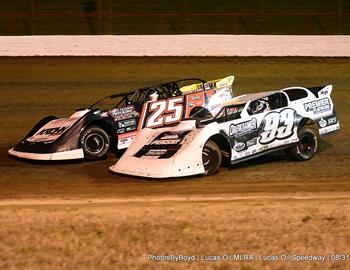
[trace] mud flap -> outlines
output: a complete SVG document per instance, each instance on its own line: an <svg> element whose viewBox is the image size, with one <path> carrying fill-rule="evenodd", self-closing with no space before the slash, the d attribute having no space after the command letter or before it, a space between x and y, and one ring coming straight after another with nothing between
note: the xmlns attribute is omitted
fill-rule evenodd
<svg viewBox="0 0 350 270"><path fill-rule="evenodd" d="M335 110L333 110L332 114L316 119L315 120L316 123L318 128L319 128L319 133L321 137L325 136L330 135L339 131L340 129L339 121Z"/></svg>

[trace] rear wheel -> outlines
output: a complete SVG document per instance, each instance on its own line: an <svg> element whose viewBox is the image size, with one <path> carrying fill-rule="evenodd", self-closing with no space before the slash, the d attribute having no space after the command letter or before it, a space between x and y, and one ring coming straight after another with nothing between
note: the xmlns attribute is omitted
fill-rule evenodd
<svg viewBox="0 0 350 270"><path fill-rule="evenodd" d="M298 131L298 134L299 142L291 148L287 149L287 153L292 159L300 161L303 161L311 159L315 154L317 150L317 137L313 130L312 130L308 128L303 128Z"/></svg>
<svg viewBox="0 0 350 270"><path fill-rule="evenodd" d="M211 175L217 172L221 164L222 160L222 155L220 149L217 144L210 140L209 139L203 148L202 154L202 158L203 164L205 171L204 175Z"/></svg>
<svg viewBox="0 0 350 270"><path fill-rule="evenodd" d="M81 146L84 152L84 157L89 160L96 160L100 159L105 156L108 150L109 150L110 142L108 134L102 129L100 127L96 126L91 126L84 130L84 131L81 136L80 140Z"/></svg>

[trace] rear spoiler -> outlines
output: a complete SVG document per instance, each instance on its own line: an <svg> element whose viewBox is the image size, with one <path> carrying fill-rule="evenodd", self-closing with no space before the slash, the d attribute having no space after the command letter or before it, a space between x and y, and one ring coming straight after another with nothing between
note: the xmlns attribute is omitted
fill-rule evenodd
<svg viewBox="0 0 350 270"><path fill-rule="evenodd" d="M201 87L207 90L210 89L218 88L228 86L232 86L234 80L234 76L233 75L223 78L214 80L203 83L198 83L185 86L181 87L180 90L183 93L187 93L201 89Z"/></svg>
<svg viewBox="0 0 350 270"><path fill-rule="evenodd" d="M324 86L313 87L307 88L307 89L311 91L315 96L317 98L319 98L319 94L326 95L330 95L333 87L332 85L326 85Z"/></svg>

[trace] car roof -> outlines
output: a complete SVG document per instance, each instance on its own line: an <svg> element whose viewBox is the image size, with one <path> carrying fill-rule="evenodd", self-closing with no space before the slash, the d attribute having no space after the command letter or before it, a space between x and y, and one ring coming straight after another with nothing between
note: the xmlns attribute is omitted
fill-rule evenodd
<svg viewBox="0 0 350 270"><path fill-rule="evenodd" d="M203 83L203 84L207 82L206 81L202 79L196 78L184 78L186 79L182 79L168 82L160 84L154 85L138 88L124 92L119 93L106 96L98 100L89 107L90 108L94 107L97 104L103 100L110 98L113 98L124 97L128 95L133 95L138 93L142 93L150 89L155 88L166 88L167 86L171 86L170 87L180 82L189 81L197 81Z"/></svg>
<svg viewBox="0 0 350 270"><path fill-rule="evenodd" d="M256 100L261 98L266 97L275 93L282 92L279 90L275 91L271 91L263 92L248 94L244 94L240 96L235 97L232 99L226 102L225 105L235 105L244 104L250 101Z"/></svg>
<svg viewBox="0 0 350 270"><path fill-rule="evenodd" d="M165 86L171 84L187 81L197 81L204 84L206 81L202 79L198 78L184 78L186 79L182 79L168 82L160 84L137 88L133 90L131 90L124 92L110 95L106 97L117 97L124 96L126 95L135 93L136 91L140 91L142 92L151 88L155 88Z"/></svg>

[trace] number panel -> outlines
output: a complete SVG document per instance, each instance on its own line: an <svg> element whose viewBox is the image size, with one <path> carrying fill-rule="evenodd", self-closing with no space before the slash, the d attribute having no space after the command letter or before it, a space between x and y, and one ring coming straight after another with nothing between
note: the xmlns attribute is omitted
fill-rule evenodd
<svg viewBox="0 0 350 270"><path fill-rule="evenodd" d="M162 101L159 101L151 103L150 107L150 111L152 111L152 113L147 120L146 125L146 127L154 128L155 127L160 126L163 124L164 118L162 115L166 109L167 107L166 101L164 100L160 100Z"/></svg>
<svg viewBox="0 0 350 270"><path fill-rule="evenodd" d="M294 129L295 110L287 108L279 112L271 112L265 115L264 120L265 124L261 133L260 134L260 138L259 142L262 144L267 144L272 142L276 139L281 140L288 138L294 134L293 127Z"/></svg>
<svg viewBox="0 0 350 270"><path fill-rule="evenodd" d="M169 115L165 116L164 122L165 124L169 124L174 123L181 120L183 112L183 107L182 102L183 104L183 98L181 97L177 98L176 98L169 100L170 101L166 104L168 105L166 111L167 113L171 113L171 115Z"/></svg>
<svg viewBox="0 0 350 270"><path fill-rule="evenodd" d="M145 123L145 127L153 128L162 126L168 124L179 122L182 118L183 112L184 111L183 106L183 97L172 98L167 100L163 100L157 101L150 103L148 111L152 112L150 116L146 117Z"/></svg>

